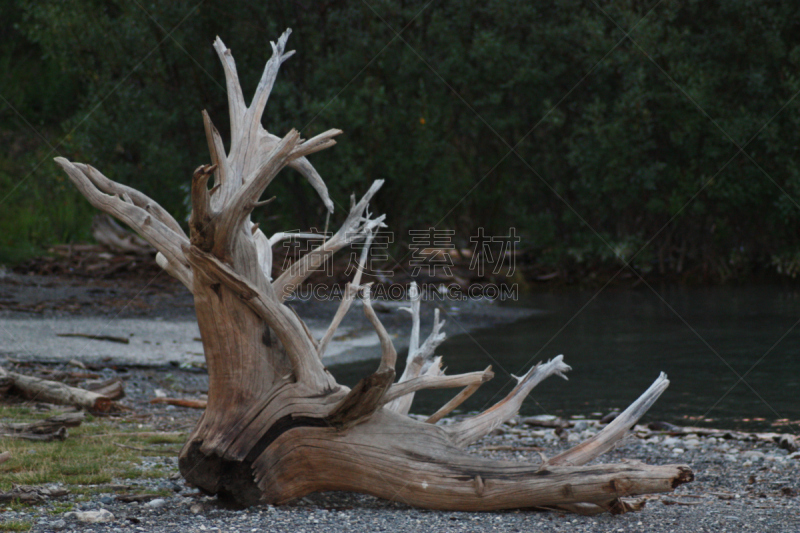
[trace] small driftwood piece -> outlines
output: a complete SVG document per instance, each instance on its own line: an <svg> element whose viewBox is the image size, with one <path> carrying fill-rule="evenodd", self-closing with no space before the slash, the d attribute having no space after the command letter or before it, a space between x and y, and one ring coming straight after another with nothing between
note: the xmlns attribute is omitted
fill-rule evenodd
<svg viewBox="0 0 800 533"><path fill-rule="evenodd" d="M13 382L11 388L26 398L32 400L62 405L69 405L95 412L106 412L115 407L114 401L98 393L71 386L55 381L46 380L0 369L0 378L10 378Z"/></svg>
<svg viewBox="0 0 800 533"><path fill-rule="evenodd" d="M207 400L186 399L163 397L158 397L150 400L150 404L166 404L183 407L198 409L205 409L207 405Z"/></svg>
<svg viewBox="0 0 800 533"><path fill-rule="evenodd" d="M155 250L144 240L120 226L113 218L104 214L94 216L91 229L93 238L100 244L112 251L124 253L132 253L142 255L150 255L155 253Z"/></svg>
<svg viewBox="0 0 800 533"><path fill-rule="evenodd" d="M115 500L125 503L145 503L161 497L160 495L156 494L119 494L114 497Z"/></svg>
<svg viewBox="0 0 800 533"><path fill-rule="evenodd" d="M213 43L225 75L231 138L224 141L207 112L202 115L211 162L198 166L191 177L189 234L160 206L141 192L110 180L92 166L55 158L72 182L91 204L130 226L157 250L156 263L192 291L208 370L209 387L206 408L179 455L179 468L185 479L206 493L230 497L245 505L260 503L280 504L316 491L355 491L430 509L481 511L515 508L544 507L582 513L635 511L641 508L637 495L668 492L694 478L686 465L653 466L636 463L586 465L621 439L669 384L663 375L635 404L594 438L544 463L496 461L472 455L464 449L515 415L534 387L549 376L564 376L570 368L559 355L528 370L507 397L484 412L450 425L429 424L408 416L416 391L453 385L464 389L432 418L432 422L451 411L492 375L490 370L447 377L435 349L444 341L443 323L435 312L431 334L423 341L420 335L422 295L414 283L410 288L411 337L404 373L396 380L396 349L372 307L368 284L360 284L368 249L384 218L370 214L369 204L383 182L376 180L359 201L353 196L341 228L273 278L272 247L287 237L283 230L268 237L250 218L254 210L268 208L266 190L284 166L295 169L309 182L330 214L334 206L324 182L307 158L333 145L341 130L331 129L305 141L295 129L281 137L264 130L262 118L281 65L294 53L286 50L289 30L277 40L252 98L245 98L231 50L219 38ZM364 246L357 272L332 322L318 340L285 300L335 253L355 243ZM351 389L338 383L323 364L325 350L354 300L361 297L365 314L380 340L380 364Z"/></svg>
<svg viewBox="0 0 800 533"><path fill-rule="evenodd" d="M75 337L86 338L92 340L98 340L109 341L124 344L129 344L130 340L128 339L130 338L113 336L103 335L98 335L83 333L57 333L56 335L60 337Z"/></svg>
<svg viewBox="0 0 800 533"><path fill-rule="evenodd" d="M45 434L52 433L63 427L77 427L85 420L85 413L81 411L60 414L43 420L27 423L6 423L0 424L0 430L6 432Z"/></svg>
<svg viewBox="0 0 800 533"><path fill-rule="evenodd" d="M157 432L149 431L147 432L123 432L107 433L87 436L90 438L99 438L122 437L127 437L148 438L152 437L171 438L179 437L185 435L185 432Z"/></svg>
<svg viewBox="0 0 800 533"><path fill-rule="evenodd" d="M69 490L56 488L51 489L40 486L16 485L10 490L5 492L0 492L0 502L18 501L22 503L26 503L30 504L43 502L47 499L61 497L69 494Z"/></svg>
<svg viewBox="0 0 800 533"><path fill-rule="evenodd" d="M124 384L123 380L120 378L111 378L111 379L94 382L85 383L83 388L106 397L115 401L125 397Z"/></svg>
<svg viewBox="0 0 800 533"><path fill-rule="evenodd" d="M54 440L63 441L68 438L68 430L63 426L51 433L41 434L35 433L3 432L0 428L0 438L18 439L23 440L45 442L56 441Z"/></svg>
<svg viewBox="0 0 800 533"><path fill-rule="evenodd" d="M84 412L73 412L59 415L43 420L30 423L6 423L0 424L0 437L46 442L56 440L65 440L68 436L67 427L76 427L80 425L85 417Z"/></svg>

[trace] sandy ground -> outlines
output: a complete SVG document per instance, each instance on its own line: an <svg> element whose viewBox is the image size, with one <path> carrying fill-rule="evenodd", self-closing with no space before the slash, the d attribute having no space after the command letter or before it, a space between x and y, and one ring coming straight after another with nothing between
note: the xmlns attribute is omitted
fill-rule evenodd
<svg viewBox="0 0 800 533"><path fill-rule="evenodd" d="M147 279L98 280L42 276L28 276L6 273L0 277L0 354L23 360L63 362L75 359L85 363L113 362L126 365L199 365L203 363L202 347L191 295L179 284L163 277ZM434 308L438 306L444 315L452 321L446 332L462 332L520 319L534 311L525 309L500 307L487 301L452 301L423 306L423 336L429 331ZM331 365L379 357L379 339L364 316L360 302L355 302L326 352L325 363ZM317 339L324 334L339 304L334 301L295 301L289 303L306 322ZM401 302L378 302L374 305L400 353L407 348L410 322L407 314L400 311ZM58 335L80 334L124 338L128 343Z"/></svg>

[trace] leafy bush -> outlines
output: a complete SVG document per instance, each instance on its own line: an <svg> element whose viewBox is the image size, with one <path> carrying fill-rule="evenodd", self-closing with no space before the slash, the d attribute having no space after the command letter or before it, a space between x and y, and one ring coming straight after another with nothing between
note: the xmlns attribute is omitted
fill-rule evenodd
<svg viewBox="0 0 800 533"><path fill-rule="evenodd" d="M388 213L400 256L410 228L454 228L461 244L480 227L500 235L515 225L537 261L558 268L592 268L619 263L618 251L640 271L718 279L745 275L799 251L798 216L800 173L795 160L800 57L800 5L762 1L660 2L650 11L653 3L489 0L391 3L169 1L141 4L116 0L17 0L4 14L23 43L3 41L0 56L9 67L16 89L3 95L46 130L51 143L66 138L58 150L73 158L94 163L111 177L141 189L183 218L186 214L185 191L192 169L208 160L199 109L207 109L226 138L228 129L223 76L210 42L218 34L233 51L247 95L253 90L270 50L267 44L289 26L295 30L290 42L299 54L284 65L265 117L266 128L279 135L299 126L306 138L334 126L346 131L336 149L314 156L314 163L329 185L341 217L351 192L364 190L372 179L388 179L374 209ZM307 185L293 173L276 182L266 225L322 228L326 215ZM12 133L27 130L8 109L0 112L0 124ZM50 208L32 193L25 216L35 219ZM33 64L58 90L41 86L41 79L23 74L22 64ZM19 239L37 242L27 224L21 223ZM61 232L66 239L81 235L74 228ZM30 187L51 193L41 179Z"/></svg>

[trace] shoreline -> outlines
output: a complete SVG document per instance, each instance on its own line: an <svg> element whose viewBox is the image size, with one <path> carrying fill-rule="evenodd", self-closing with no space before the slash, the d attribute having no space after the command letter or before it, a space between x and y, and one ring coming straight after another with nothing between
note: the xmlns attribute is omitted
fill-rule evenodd
<svg viewBox="0 0 800 533"><path fill-rule="evenodd" d="M58 277L8 274L0 278L0 332L6 338L0 347L0 354L17 359L47 362L64 362L74 359L93 364L111 361L121 365L188 365L197 367L204 365L203 350L190 293L177 283L162 279L145 283L140 281L115 283L108 280L80 280ZM435 308L440 308L443 319L451 321L444 329L450 336L500 324L512 323L536 313L534 309L497 305L488 300L459 300L422 305L421 333L424 339L431 327ZM368 320L364 316L361 302L357 300L343 320L323 359L329 366L380 358L379 340ZM407 350L410 325L409 316L399 310L405 302L375 300L375 308L400 353ZM340 302L296 300L288 302L317 338L323 336ZM120 342L106 342L86 337L107 336L119 338ZM83 335L70 338L65 335Z"/></svg>
<svg viewBox="0 0 800 533"><path fill-rule="evenodd" d="M448 512L419 509L361 494L336 492L312 494L284 505L235 509L186 485L179 476L174 448L158 453L159 444L147 444L139 468L152 473L136 479L116 478L94 485L43 484L53 490L67 488L71 493L27 506L0 503L0 523L28 523L35 532L64 531L84 532L145 531L160 533L179 531L347 531L362 533L382 530L403 531L517 531L611 532L694 533L700 531L741 531L795 533L800 529L800 452L784 450L774 439L733 431L655 425L648 416L617 446L590 464L641 461L650 464L689 464L696 480L668 493L647 495L644 510L620 515L581 516L560 511L517 509L487 513ZM196 397L207 382L203 373L172 369L167 378L161 368L129 369L125 379L126 398L121 401L130 409L117 418L102 417L84 423L89 435L70 437L91 439L93 435L123 430L135 421L135 431L185 435L197 421L202 411L148 402L161 391L171 396ZM468 448L468 453L494 459L540 463L542 454L549 458L596 434L605 425L595 416L574 415L565 419L517 416ZM113 517L108 523L81 522L80 512ZM51 443L25 443L26 453L43 453ZM445 426L471 415L462 413L440 421ZM105 377L117 374L111 368L96 372ZM38 366L31 364L21 371L31 374ZM35 410L43 417L46 407L41 405ZM68 371L71 367L62 365L53 370ZM11 460L2 465L12 469Z"/></svg>

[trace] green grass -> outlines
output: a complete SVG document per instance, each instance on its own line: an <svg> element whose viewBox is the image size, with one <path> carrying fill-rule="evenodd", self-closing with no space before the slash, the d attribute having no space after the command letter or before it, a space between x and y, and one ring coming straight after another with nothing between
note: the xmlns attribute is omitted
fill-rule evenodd
<svg viewBox="0 0 800 533"><path fill-rule="evenodd" d="M67 512L73 511L75 507L74 503L68 502L60 502L56 501L56 502L52 504L52 508L48 509L47 513L53 516L59 516Z"/></svg>
<svg viewBox="0 0 800 533"><path fill-rule="evenodd" d="M24 532L29 531L32 527L32 523L25 521L8 521L6 522L0 522L0 531L5 532Z"/></svg>
<svg viewBox="0 0 800 533"><path fill-rule="evenodd" d="M62 483L71 490L110 483L115 479L144 479L165 478L174 471L159 464L147 470L140 467L143 458L158 456L176 456L184 437L166 436L142 437L134 434L143 428L131 428L129 422L110 422L106 419L88 417L79 427L68 428L69 436L65 441L35 442L12 439L0 439L0 450L11 452L12 457L0 465L0 490L9 490L14 484L37 485L52 483ZM0 422L26 422L53 416L57 412L42 412L28 407L0 405Z"/></svg>

